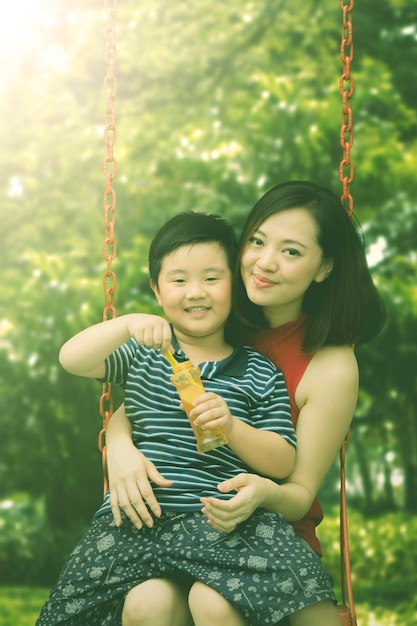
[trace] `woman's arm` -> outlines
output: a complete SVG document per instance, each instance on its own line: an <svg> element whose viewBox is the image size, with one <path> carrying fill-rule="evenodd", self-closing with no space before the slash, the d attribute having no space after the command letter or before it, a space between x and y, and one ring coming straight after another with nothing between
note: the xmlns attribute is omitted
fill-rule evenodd
<svg viewBox="0 0 417 626"><path fill-rule="evenodd" d="M214 498L202 499L203 509L213 527L228 533L235 527L234 518L243 521L259 507L282 514L290 521L301 519L308 511L324 478L335 459L349 429L356 405L358 393L358 370L355 355L350 347L331 347L321 349L313 358L296 391L296 402L301 408L296 429L297 437L297 447L295 467L285 483L280 485L262 477L242 474L219 485L219 491L226 493L236 490L238 495L225 502Z"/></svg>
<svg viewBox="0 0 417 626"><path fill-rule="evenodd" d="M161 475L152 462L147 459L133 444L131 426L122 404L113 414L108 424L106 434L107 462L109 478L110 500L113 516L117 527L122 523L120 508L138 529L145 524L150 527L154 524L150 511L158 518L161 514L161 508L154 495L150 481L160 486L167 487L171 486L172 482Z"/></svg>
<svg viewBox="0 0 417 626"><path fill-rule="evenodd" d="M359 380L357 363L353 350L348 346L322 348L313 358L296 390L296 402L301 408L296 429L298 445L295 468L281 489L279 510L287 519L292 521L300 519L306 514L316 497L321 484L333 463L342 445L350 426L357 403Z"/></svg>

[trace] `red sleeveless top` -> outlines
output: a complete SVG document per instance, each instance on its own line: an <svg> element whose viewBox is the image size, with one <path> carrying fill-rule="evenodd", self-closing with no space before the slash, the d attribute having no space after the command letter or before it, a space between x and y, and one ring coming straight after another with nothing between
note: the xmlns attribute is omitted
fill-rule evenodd
<svg viewBox="0 0 417 626"><path fill-rule="evenodd" d="M259 331L250 338L250 345L269 358L283 373L286 383L291 405L293 425L296 429L299 413L295 400L295 392L300 381L314 354L307 355L303 352L302 345L305 334L306 315L302 316L296 320L278 327ZM300 521L290 522L298 536L306 540L317 554L322 555L320 544L316 534L316 528L323 519L323 511L316 497L308 513Z"/></svg>

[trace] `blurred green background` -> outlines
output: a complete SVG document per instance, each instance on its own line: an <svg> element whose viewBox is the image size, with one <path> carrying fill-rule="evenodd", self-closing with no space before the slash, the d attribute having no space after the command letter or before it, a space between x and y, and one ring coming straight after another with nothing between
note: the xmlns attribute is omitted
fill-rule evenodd
<svg viewBox="0 0 417 626"><path fill-rule="evenodd" d="M104 96L106 11L99 0L29 0L3 5L0 29L1 211L5 234L1 255L0 350L0 605L7 626L32 625L67 552L87 525L102 496L101 463L96 441L102 423L98 413L99 385L66 374L58 365L57 354L62 343L81 328L101 320L104 303L102 277L106 267L103 257L104 138L105 102ZM223 213L239 230L254 201L271 186L286 179L311 179L342 193L339 179L341 98L339 89L342 10L338 0L257 0L198 0L120 1L117 12L116 178L117 206L116 306L119 314L155 309L147 279L146 254L152 233L171 216L188 208ZM388 309L388 322L381 336L357 352L361 373L361 394L348 448L348 484L354 588L361 626L416 624L417 620L417 409L417 252L417 3L406 0L357 1L352 14L354 45L353 147L355 212L364 227L370 263ZM326 563L338 585L337 463L321 490L326 519L321 528Z"/></svg>

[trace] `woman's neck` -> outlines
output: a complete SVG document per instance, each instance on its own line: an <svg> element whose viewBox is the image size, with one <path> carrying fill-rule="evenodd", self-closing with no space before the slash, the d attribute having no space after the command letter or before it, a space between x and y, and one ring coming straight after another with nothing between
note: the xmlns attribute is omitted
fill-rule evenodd
<svg viewBox="0 0 417 626"><path fill-rule="evenodd" d="M293 308L286 308L281 306L281 307L272 308L274 307L269 308L265 307L263 312L266 320L267 320L269 328L275 328L291 322L295 321L299 318L302 313L301 307Z"/></svg>

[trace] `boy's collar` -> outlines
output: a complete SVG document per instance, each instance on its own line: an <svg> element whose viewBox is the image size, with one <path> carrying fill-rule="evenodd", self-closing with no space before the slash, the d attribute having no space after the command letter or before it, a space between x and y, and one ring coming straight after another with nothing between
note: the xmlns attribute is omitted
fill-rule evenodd
<svg viewBox="0 0 417 626"><path fill-rule="evenodd" d="M207 375L206 369L209 364L216 364L215 368L208 368L216 372L226 376L241 377L246 373L248 358L247 353L241 344L233 345L233 351L231 355L219 361L205 361L199 364L201 370L202 368L206 377L210 378L213 376ZM187 355L181 350L173 328L171 325L172 335L172 343L175 353L175 357L180 363L188 360Z"/></svg>

